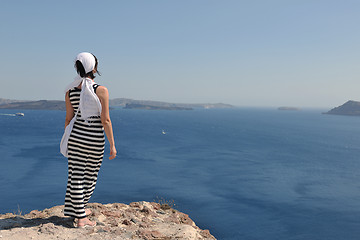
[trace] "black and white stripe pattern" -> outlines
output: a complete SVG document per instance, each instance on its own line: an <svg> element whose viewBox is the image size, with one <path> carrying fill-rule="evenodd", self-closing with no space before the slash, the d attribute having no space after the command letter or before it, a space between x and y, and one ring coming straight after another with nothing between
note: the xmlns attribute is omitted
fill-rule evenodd
<svg viewBox="0 0 360 240"><path fill-rule="evenodd" d="M100 116L95 116L91 118L91 121L86 122L78 117L81 117L81 113L79 112L68 142L68 180L65 200L64 215L78 218L82 218L86 217L85 208L95 188L98 173L102 162L104 151L105 140L103 127L101 121ZM75 112L77 111L80 99L80 89L75 88L69 91L70 100ZM97 85L94 89L96 90Z"/></svg>

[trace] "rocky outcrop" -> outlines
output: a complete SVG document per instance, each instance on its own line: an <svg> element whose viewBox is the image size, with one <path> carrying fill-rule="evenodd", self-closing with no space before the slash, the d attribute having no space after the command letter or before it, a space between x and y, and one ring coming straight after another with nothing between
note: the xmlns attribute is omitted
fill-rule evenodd
<svg viewBox="0 0 360 240"><path fill-rule="evenodd" d="M39 240L56 239L76 239L80 240L105 239L122 239L155 239L160 240L183 239L215 239L208 230L202 230L190 219L188 215L171 208L169 205L143 201L141 202L133 202L128 205L120 203L107 204L103 205L98 203L91 203L87 206L93 213L88 217L97 222L97 226L79 229L74 227L73 219L63 215L63 206L56 206L42 211L34 210L28 214L21 216L10 213L2 215L0 215L0 239L16 239L20 240L35 239Z"/></svg>

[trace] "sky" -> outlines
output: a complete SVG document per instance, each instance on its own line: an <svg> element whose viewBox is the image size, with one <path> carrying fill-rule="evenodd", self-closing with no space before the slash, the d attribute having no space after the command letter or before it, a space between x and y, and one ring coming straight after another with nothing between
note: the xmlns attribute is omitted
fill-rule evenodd
<svg viewBox="0 0 360 240"><path fill-rule="evenodd" d="M73 67L76 54L85 51L91 52L98 57L101 75L96 78L96 82L109 88L110 98L125 98L183 103L228 103L236 106L257 107L277 107L282 106L331 108L342 104L348 100L360 101L360 1L354 0L187 0L121 0L87 1L53 0L39 1L1 0L0 5L0 64L1 76L0 98L27 100L64 100L64 87L77 75Z"/></svg>

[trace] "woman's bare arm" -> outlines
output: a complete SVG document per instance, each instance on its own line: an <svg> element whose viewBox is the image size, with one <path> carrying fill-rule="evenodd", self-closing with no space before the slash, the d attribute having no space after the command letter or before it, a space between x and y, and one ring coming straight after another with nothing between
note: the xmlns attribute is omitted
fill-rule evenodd
<svg viewBox="0 0 360 240"><path fill-rule="evenodd" d="M65 125L65 129L66 127L70 122L74 116L75 114L74 115L74 110L70 101L69 94L69 93L68 91L65 95L66 112Z"/></svg>
<svg viewBox="0 0 360 240"><path fill-rule="evenodd" d="M107 88L103 86L99 86L96 91L96 93L100 100L102 106L101 119L102 124L104 128L104 130L110 145L110 156L109 158L110 160L115 158L117 153L114 140L113 133L112 125L109 112L109 96Z"/></svg>

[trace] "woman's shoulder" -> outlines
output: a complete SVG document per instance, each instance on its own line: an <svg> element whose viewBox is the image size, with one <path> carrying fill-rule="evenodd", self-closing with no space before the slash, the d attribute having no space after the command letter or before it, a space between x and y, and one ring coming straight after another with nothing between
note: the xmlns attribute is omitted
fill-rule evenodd
<svg viewBox="0 0 360 240"><path fill-rule="evenodd" d="M103 92L107 92L108 91L106 87L101 85L98 85L97 87L97 91Z"/></svg>
<svg viewBox="0 0 360 240"><path fill-rule="evenodd" d="M108 91L108 89L104 86L100 85L97 87L96 94L97 94L99 98L107 97L109 96Z"/></svg>
<svg viewBox="0 0 360 240"><path fill-rule="evenodd" d="M96 93L96 92L98 88L99 86L100 88L100 85L96 83L93 84L93 89L95 93Z"/></svg>

